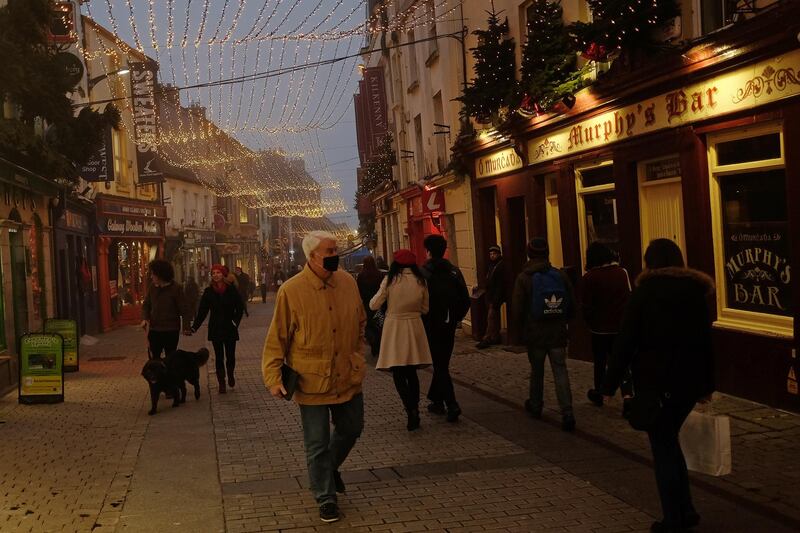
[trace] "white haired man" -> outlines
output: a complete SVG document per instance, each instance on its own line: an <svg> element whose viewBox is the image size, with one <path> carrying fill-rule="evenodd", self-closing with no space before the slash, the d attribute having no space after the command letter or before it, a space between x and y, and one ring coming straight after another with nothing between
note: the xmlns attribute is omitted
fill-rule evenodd
<svg viewBox="0 0 800 533"><path fill-rule="evenodd" d="M281 376L281 367L284 362L299 374L299 382L292 399L299 403L311 490L320 508L320 519L324 522L338 521L337 492L343 493L345 488L338 470L363 430L363 398L361 386L366 368L361 349L366 317L356 282L350 274L339 270L336 240L332 234L321 231L312 231L304 237L302 247L308 262L302 272L283 283L277 293L274 313L263 351L262 368L264 382L274 397L281 398L287 394ZM335 428L330 432L331 419Z"/></svg>

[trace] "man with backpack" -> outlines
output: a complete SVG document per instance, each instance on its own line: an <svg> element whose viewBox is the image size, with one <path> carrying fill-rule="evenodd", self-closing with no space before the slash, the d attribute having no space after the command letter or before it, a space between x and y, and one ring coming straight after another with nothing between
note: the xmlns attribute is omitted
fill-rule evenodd
<svg viewBox="0 0 800 533"><path fill-rule="evenodd" d="M445 415L448 422L457 422L462 411L456 400L452 381L449 370L457 324L465 317L470 306L469 294L461 271L443 257L448 243L441 235L429 235L423 242L429 260L423 265L422 270L428 284L429 298L429 313L423 318L433 363L433 376L427 397L431 402L427 408L431 413Z"/></svg>
<svg viewBox="0 0 800 533"><path fill-rule="evenodd" d="M541 419L543 404L543 385L544 359L549 356L558 400L562 415L562 430L574 431L575 423L568 371L566 366L568 335L568 322L572 317L575 305L573 289L569 279L565 273L551 266L549 262L549 249L546 239L536 237L528 243L527 254L530 259L516 280L512 299L513 315L524 327L529 359L532 368L530 382L529 399L525 401L525 408L532 417Z"/></svg>

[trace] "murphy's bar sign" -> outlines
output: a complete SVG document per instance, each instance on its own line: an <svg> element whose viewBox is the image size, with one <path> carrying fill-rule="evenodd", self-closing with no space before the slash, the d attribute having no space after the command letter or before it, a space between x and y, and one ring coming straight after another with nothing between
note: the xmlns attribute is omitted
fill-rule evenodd
<svg viewBox="0 0 800 533"><path fill-rule="evenodd" d="M724 75L681 88L635 104L604 113L581 122L556 130L548 135L532 139L528 145L528 164L536 164L596 148L644 134L757 107L768 103L800 94L800 50L795 50L786 54L734 70Z"/></svg>
<svg viewBox="0 0 800 533"><path fill-rule="evenodd" d="M156 79L155 64L141 62L129 63L131 84L133 113L134 117L134 129L137 151L138 180L139 184L159 183L164 180L162 173L157 167L157 148L155 142L158 135L157 112L154 90Z"/></svg>
<svg viewBox="0 0 800 533"><path fill-rule="evenodd" d="M523 164L522 160L513 148L507 148L477 159L475 162L475 175L476 179L486 178L522 168Z"/></svg>

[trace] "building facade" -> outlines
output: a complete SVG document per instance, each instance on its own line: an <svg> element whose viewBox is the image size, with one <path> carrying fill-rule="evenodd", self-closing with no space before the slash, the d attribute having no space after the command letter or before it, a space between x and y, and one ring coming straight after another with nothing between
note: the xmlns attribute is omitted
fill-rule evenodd
<svg viewBox="0 0 800 533"><path fill-rule="evenodd" d="M757 14L742 14L738 23L722 28L702 16L702 4L683 3L683 53L670 54L636 68L610 70L601 82L579 92L573 109L517 122L511 132L481 134L466 149L471 165L476 245L479 254L500 241L516 273L525 259L525 241L533 235L546 235L554 264L565 267L577 280L584 271L586 246L600 240L619 252L622 264L635 276L643 269L642 255L650 240L665 237L679 243L688 265L712 275L716 282L714 332L718 389L773 405L800 409L797 391L797 323L800 288L790 275L800 264L800 196L797 189L800 167L796 154L800 141L797 119L800 108L800 51L797 39L800 17L797 3L760 5ZM571 357L589 357L587 333L578 323L572 331Z"/></svg>

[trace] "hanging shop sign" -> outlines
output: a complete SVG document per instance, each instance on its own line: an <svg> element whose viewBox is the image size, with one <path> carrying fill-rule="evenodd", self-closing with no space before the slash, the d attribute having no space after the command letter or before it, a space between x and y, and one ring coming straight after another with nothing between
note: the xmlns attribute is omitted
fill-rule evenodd
<svg viewBox="0 0 800 533"><path fill-rule="evenodd" d="M610 111L531 140L528 145L528 164L536 164L593 149L638 136L760 106L800 94L800 50L795 50L786 54L740 68L718 77L684 87L632 105Z"/></svg>
<svg viewBox="0 0 800 533"><path fill-rule="evenodd" d="M422 193L421 198L423 214L441 213L445 211L445 197L443 189L435 189L429 190L425 189Z"/></svg>
<svg viewBox="0 0 800 533"><path fill-rule="evenodd" d="M211 245L215 243L215 234L213 231L191 230L184 233L184 244L187 245L194 246Z"/></svg>
<svg viewBox="0 0 800 533"><path fill-rule="evenodd" d="M105 132L102 143L100 147L81 168L80 175L86 182L106 182L114 180L113 169L113 145L111 128L107 127Z"/></svg>
<svg viewBox="0 0 800 533"><path fill-rule="evenodd" d="M98 225L100 232L104 234L136 237L137 236L159 236L163 234L160 221L156 220L140 219L118 216L98 216Z"/></svg>
<svg viewBox="0 0 800 533"><path fill-rule="evenodd" d="M20 337L19 350L19 378L18 401L25 404L42 403L55 403L64 401L63 339L58 334L27 334Z"/></svg>
<svg viewBox="0 0 800 533"><path fill-rule="evenodd" d="M217 248L220 254L226 255L231 254L237 254L241 253L241 247L239 244L227 243L218 243Z"/></svg>
<svg viewBox="0 0 800 533"><path fill-rule="evenodd" d="M373 151L368 157L372 157L384 138L388 132L387 113L387 107L384 83L383 67L378 66L364 69L364 87L366 91L367 123L370 137L370 145Z"/></svg>
<svg viewBox="0 0 800 533"><path fill-rule="evenodd" d="M158 136L158 126L156 101L154 91L156 80L156 67L153 63L137 62L129 63L132 97L132 103L137 156L138 176L138 184L162 183L164 174L158 169L158 162L157 148L155 141Z"/></svg>
<svg viewBox="0 0 800 533"><path fill-rule="evenodd" d="M523 168L523 162L521 158L513 148L507 148L479 158L475 162L475 175L476 179L486 178Z"/></svg>
<svg viewBox="0 0 800 533"><path fill-rule="evenodd" d="M44 326L44 333L59 334L63 340L63 350L64 354L63 363L65 372L79 371L79 340L77 324L76 320L66 319L55 319L51 318L46 320Z"/></svg>

